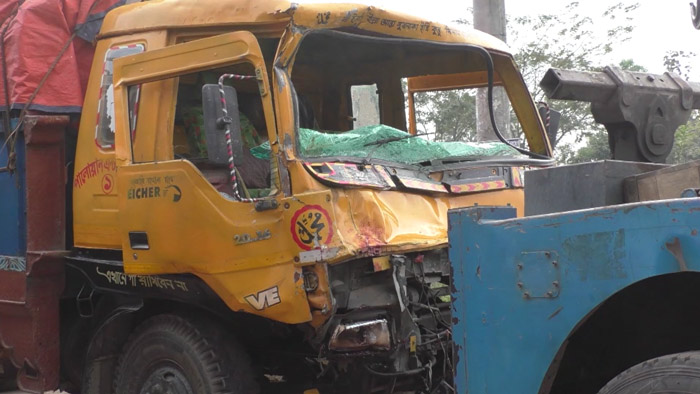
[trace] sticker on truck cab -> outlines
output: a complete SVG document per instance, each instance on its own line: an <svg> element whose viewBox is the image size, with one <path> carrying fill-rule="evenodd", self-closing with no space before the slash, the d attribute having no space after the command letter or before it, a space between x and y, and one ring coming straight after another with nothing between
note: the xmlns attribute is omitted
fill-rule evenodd
<svg viewBox="0 0 700 394"><path fill-rule="evenodd" d="M318 205L306 205L295 212L291 221L291 226L292 238L299 247L305 250L315 249L330 244L333 234L332 221L328 212L322 207Z"/></svg>
<svg viewBox="0 0 700 394"><path fill-rule="evenodd" d="M262 310L275 305L281 303L278 287L274 285L274 287L260 291L260 292L243 297L251 306L257 310Z"/></svg>
<svg viewBox="0 0 700 394"><path fill-rule="evenodd" d="M180 201L182 197L182 191L180 187L176 185L174 176L159 176L143 177L141 176L130 180L130 186L127 192L127 200L135 200L159 198L166 198L176 203Z"/></svg>

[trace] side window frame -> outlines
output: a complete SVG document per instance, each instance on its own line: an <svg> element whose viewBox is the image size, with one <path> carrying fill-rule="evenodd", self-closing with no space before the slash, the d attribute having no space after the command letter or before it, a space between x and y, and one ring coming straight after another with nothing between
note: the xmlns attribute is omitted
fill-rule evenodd
<svg viewBox="0 0 700 394"><path fill-rule="evenodd" d="M97 147L102 150L114 151L115 123L114 94L113 76L114 78L114 60L120 57L131 55L144 52L146 48L145 43L137 43L133 44L112 46L106 51L103 66L102 74L100 80L100 84L94 141ZM136 120L136 115L140 94L140 88L137 88L133 97L129 98L130 103L129 107L134 109L135 114L130 114L130 133L135 132Z"/></svg>
<svg viewBox="0 0 700 394"><path fill-rule="evenodd" d="M252 33L245 31L238 31L173 45L118 59L114 63L114 88L116 123L116 142L115 150L118 166L128 166L138 164L149 165L153 162L135 162L133 152L133 141L131 137L131 114L128 96L129 87L178 78L186 74L215 69L241 62L248 62L254 66L259 93L261 97L268 135L276 138L270 141L272 158L277 158L279 154L279 145L276 140L277 130L270 82L266 72L264 59L256 38ZM277 161L273 159L270 170L272 176L271 185L274 192L264 198L277 198L280 194L280 176ZM166 100L174 110L176 96ZM167 159L168 162L181 162L185 160Z"/></svg>

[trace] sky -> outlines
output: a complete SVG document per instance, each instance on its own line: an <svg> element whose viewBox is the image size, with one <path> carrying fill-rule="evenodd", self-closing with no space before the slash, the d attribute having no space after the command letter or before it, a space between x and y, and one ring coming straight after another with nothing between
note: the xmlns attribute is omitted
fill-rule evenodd
<svg viewBox="0 0 700 394"><path fill-rule="evenodd" d="M649 72L659 74L664 72L663 57L667 51L672 50L700 53L700 30L695 30L691 21L689 0L637 0L640 5L631 16L635 28L632 38L628 41L619 45L609 60L609 64L615 64L624 59L632 59L646 68ZM470 18L468 9L472 7L472 0L358 0L357 2L373 4L411 14L420 15L428 19L448 23L460 18ZM505 0L506 13L510 17L529 16L560 11L571 2L567 0ZM610 5L615 4L616 0L580 0L579 9L596 20ZM692 68L690 76L693 81L700 81L700 56L696 56L689 64ZM347 2L352 0L341 1L329 0L296 0L300 2ZM624 0L626 4L633 0Z"/></svg>

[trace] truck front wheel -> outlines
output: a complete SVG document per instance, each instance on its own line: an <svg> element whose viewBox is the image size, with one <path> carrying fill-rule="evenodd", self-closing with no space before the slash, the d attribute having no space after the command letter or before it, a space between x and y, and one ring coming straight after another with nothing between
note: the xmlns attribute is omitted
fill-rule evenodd
<svg viewBox="0 0 700 394"><path fill-rule="evenodd" d="M645 394L668 393L700 393L700 352L695 351L669 355L646 361L630 368L616 377L600 390L598 394Z"/></svg>
<svg viewBox="0 0 700 394"><path fill-rule="evenodd" d="M151 318L142 323L129 338L116 368L114 387L114 393L145 394L239 394L258 393L250 366L250 362L243 349L214 322L204 319L188 319L175 315L160 315Z"/></svg>

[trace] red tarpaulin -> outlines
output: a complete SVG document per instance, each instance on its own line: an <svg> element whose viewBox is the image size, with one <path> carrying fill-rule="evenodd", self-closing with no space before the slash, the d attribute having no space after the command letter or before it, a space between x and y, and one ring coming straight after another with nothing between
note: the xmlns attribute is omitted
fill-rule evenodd
<svg viewBox="0 0 700 394"><path fill-rule="evenodd" d="M9 104L11 109L21 109L25 107L36 88L72 34L77 31L78 35L71 42L35 98L29 106L31 110L53 113L79 113L82 106L88 77L94 53L93 41L103 17L108 10L121 4L125 0L2 0L0 4L0 33L7 28L4 40L7 88L3 76L3 61L0 61L0 111L7 108L5 88L9 94Z"/></svg>

